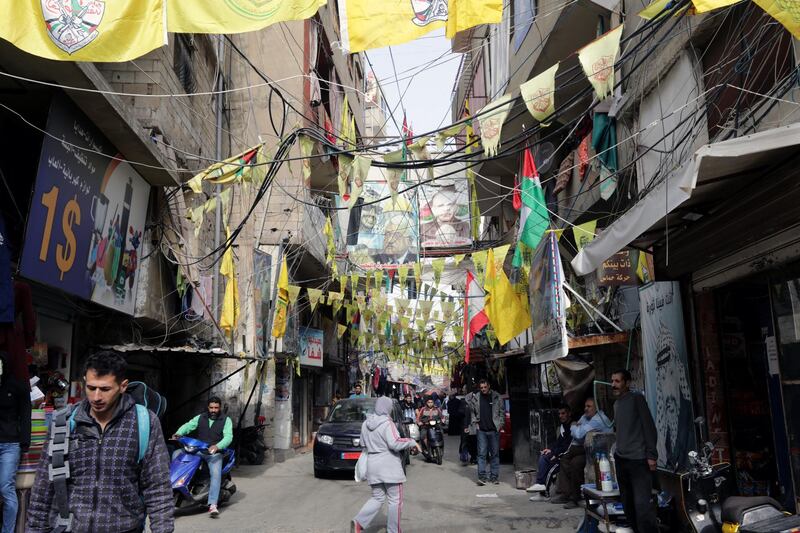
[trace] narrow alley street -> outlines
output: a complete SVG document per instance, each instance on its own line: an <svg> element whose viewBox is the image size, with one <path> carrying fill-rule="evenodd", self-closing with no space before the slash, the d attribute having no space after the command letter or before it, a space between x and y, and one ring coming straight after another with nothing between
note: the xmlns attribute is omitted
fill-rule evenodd
<svg viewBox="0 0 800 533"><path fill-rule="evenodd" d="M475 467L462 467L457 461L457 438L448 437L444 465L426 464L423 459L413 458L408 470L402 524L404 532L460 532L551 531L555 533L575 532L582 514L581 510L566 511L559 505L529 502L527 492L515 489L512 465L501 464L501 485L478 487L475 483ZM312 476L312 453L305 453L270 468L247 466L239 467L234 474L238 490L231 502L223 508L219 519L215 520L202 513L176 518L176 533L195 533L227 531L283 533L337 533L349 531L349 521L368 497L369 485L355 483L351 476L318 480ZM384 531L385 511L366 532Z"/></svg>

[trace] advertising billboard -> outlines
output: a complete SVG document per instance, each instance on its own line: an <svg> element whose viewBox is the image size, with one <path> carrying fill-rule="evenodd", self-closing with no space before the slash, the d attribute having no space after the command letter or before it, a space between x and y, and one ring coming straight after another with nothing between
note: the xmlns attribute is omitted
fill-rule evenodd
<svg viewBox="0 0 800 533"><path fill-rule="evenodd" d="M85 115L65 95L55 94L50 108L26 230L21 265L22 274L31 279L130 315L134 315L137 290L138 266L149 198L150 187L131 165L120 160L122 156Z"/></svg>

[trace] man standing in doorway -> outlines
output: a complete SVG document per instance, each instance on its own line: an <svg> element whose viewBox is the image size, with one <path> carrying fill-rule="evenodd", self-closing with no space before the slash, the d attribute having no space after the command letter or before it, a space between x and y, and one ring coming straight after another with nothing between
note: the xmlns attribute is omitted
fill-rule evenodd
<svg viewBox="0 0 800 533"><path fill-rule="evenodd" d="M504 426L505 414L503 400L497 392L492 390L487 380L483 379L479 381L479 394L471 394L467 401L469 406L471 431L477 433L478 455L478 485L483 486L489 481L495 484L499 484L499 431ZM490 469L487 473L487 458L490 462Z"/></svg>
<svg viewBox="0 0 800 533"><path fill-rule="evenodd" d="M225 454L219 453L230 445L233 439L232 420L226 415L222 414L221 399L213 395L208 401L207 412L196 416L177 430L173 438L193 434L197 439L209 444L208 454L201 455L209 466L210 482L208 497L209 515L213 518L219 517L218 502L222 473L222 465Z"/></svg>
<svg viewBox="0 0 800 533"><path fill-rule="evenodd" d="M83 367L85 399L73 407L70 413L62 410L55 413L49 435L63 438L62 429L68 436L68 454L51 441L46 443L37 471L27 516L27 533L43 533L53 531L58 524L71 521L72 531L141 533L149 516L149 530L153 533L171 533L174 529L173 504L167 452L159 420L155 414L149 411L149 438L143 457L138 461L140 443L139 430L141 421L133 397L125 392L128 385L126 361L117 353L105 351L90 356Z"/></svg>
<svg viewBox="0 0 800 533"><path fill-rule="evenodd" d="M16 474L21 454L27 451L30 444L31 424L31 411L30 392L27 386L12 375L8 357L6 352L0 352L0 495L3 520L0 529L1 533L13 533L17 519L18 503L16 492Z"/></svg>
<svg viewBox="0 0 800 533"><path fill-rule="evenodd" d="M658 530L655 510L651 502L651 496L653 485L653 473L656 469L658 456L657 447L657 430L644 396L630 390L631 374L626 368L613 372L611 382L616 400L614 406L616 433L616 452L615 456L617 477L621 498L625 514L636 533L647 533Z"/></svg>

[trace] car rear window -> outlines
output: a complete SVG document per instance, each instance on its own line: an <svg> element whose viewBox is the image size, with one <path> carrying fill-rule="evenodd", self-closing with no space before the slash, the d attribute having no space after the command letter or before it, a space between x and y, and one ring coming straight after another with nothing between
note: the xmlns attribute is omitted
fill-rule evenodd
<svg viewBox="0 0 800 533"><path fill-rule="evenodd" d="M328 422L357 422L364 421L368 414L374 414L375 402L367 400L355 401L350 401L344 400L337 403L330 415Z"/></svg>

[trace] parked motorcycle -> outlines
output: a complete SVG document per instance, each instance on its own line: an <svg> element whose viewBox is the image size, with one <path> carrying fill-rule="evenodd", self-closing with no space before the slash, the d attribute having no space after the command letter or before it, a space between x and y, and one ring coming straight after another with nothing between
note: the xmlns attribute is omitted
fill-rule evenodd
<svg viewBox="0 0 800 533"><path fill-rule="evenodd" d="M436 419L431 419L420 426L421 440L420 442L423 454L427 460L435 463L441 466L443 458L444 438L441 426L440 420Z"/></svg>
<svg viewBox="0 0 800 533"><path fill-rule="evenodd" d="M689 471L681 475L681 500L678 504L693 532L702 533L779 533L800 531L800 516L786 514L778 502L768 497L741 497L732 495L735 487L730 464L726 463L711 464L714 448L713 443L707 441L699 452L693 451L688 453L690 466ZM698 419L698 424L702 424L702 420Z"/></svg>
<svg viewBox="0 0 800 533"><path fill-rule="evenodd" d="M197 507L205 507L207 503L210 481L208 466L201 455L208 454L208 444L202 441L187 437L180 437L177 441L181 447L172 460L170 466L170 479L173 492L173 500L175 509L186 510ZM236 491L236 487L232 480L230 472L235 463L235 454L233 450L228 449L217 452L223 454L222 476L218 504L225 503Z"/></svg>
<svg viewBox="0 0 800 533"><path fill-rule="evenodd" d="M234 432L237 455L241 461L253 465L260 465L264 463L267 447L264 440L264 431L267 424L261 424L242 428Z"/></svg>

